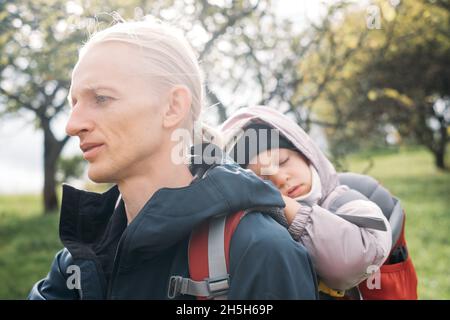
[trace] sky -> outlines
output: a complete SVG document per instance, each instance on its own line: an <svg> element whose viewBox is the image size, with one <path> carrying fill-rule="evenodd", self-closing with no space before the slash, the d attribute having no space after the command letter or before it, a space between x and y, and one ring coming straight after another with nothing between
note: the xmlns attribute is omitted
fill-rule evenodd
<svg viewBox="0 0 450 320"><path fill-rule="evenodd" d="M0 119L0 194L31 193L40 193L43 183L43 134L41 130L35 130L31 120L26 118L6 118ZM291 19L299 25L307 19L314 20L321 16L323 9L321 1L315 0L307 0L303 1L295 0L279 0L275 2L277 6L276 11L279 16L286 19ZM77 154L80 152L78 148L78 138L71 138L63 150L63 156L67 156ZM62 137L64 133L64 127L69 115L65 114L56 119L54 126L57 136Z"/></svg>

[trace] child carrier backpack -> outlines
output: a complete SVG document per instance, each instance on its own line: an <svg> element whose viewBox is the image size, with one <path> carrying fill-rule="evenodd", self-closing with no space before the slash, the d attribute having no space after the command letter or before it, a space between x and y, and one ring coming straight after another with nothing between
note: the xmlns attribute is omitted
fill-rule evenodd
<svg viewBox="0 0 450 320"><path fill-rule="evenodd" d="M169 281L168 292L168 297L172 299L181 294L194 296L198 299L226 299L230 283L229 266L229 254L231 238L242 217L248 212L240 211L231 215L214 217L206 221L194 230L191 234L188 251L189 271L191 278L186 278L179 276L172 276ZM405 215L399 200L394 197L374 179L368 176L354 173L339 173L340 182L359 192L378 205L388 220L392 229L393 245L389 256L385 263L380 267L379 280L380 286L373 288L366 280L359 284L358 289L363 299L417 299L417 276L406 246L404 233L405 223ZM351 189L348 194L344 193L331 205L338 207L354 199Z"/></svg>
<svg viewBox="0 0 450 320"><path fill-rule="evenodd" d="M389 222L392 230L392 247L389 256L384 264L380 267L379 280L380 288L374 288L370 283L370 278L360 283L358 287L363 299L370 300L415 300L418 298L417 293L417 277L416 272L407 248L405 237L405 230L406 216L399 200L390 194L380 183L370 176L353 173L339 173L339 179L340 183L360 192L370 200L378 205Z"/></svg>

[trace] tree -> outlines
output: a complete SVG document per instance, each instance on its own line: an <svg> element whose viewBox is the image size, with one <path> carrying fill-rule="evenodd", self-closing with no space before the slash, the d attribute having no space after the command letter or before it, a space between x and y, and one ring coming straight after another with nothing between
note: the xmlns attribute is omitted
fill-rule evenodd
<svg viewBox="0 0 450 320"><path fill-rule="evenodd" d="M88 38L89 27L102 22L102 18L93 19L94 15L75 3L56 0L48 0L28 1L0 2L0 115L12 115L25 118L26 114L32 114L34 126L44 132L44 169L43 204L45 213L55 212L58 206L58 202L56 194L56 175L58 168L58 160L64 147L69 139L68 135L58 139L52 126L56 118L68 110L67 96L70 84L70 73L77 59L79 46ZM93 12L99 11L103 4L90 7Z"/></svg>
<svg viewBox="0 0 450 320"><path fill-rule="evenodd" d="M352 32L367 33L367 37L349 63L327 88L320 103L321 108L329 112L322 112L339 124L345 123L345 126L339 126L328 131L333 145L340 147L358 148L364 145L374 145L385 141L387 133L395 132L405 141L413 141L423 145L434 155L436 167L445 169L445 155L448 142L450 111L450 21L448 1L409 1L405 0L395 7L386 1L377 1L381 15L381 29L369 29L355 20L355 16L364 18L365 10L356 10L346 13L338 28L345 39L339 43L339 47L348 47L350 42L348 36Z"/></svg>
<svg viewBox="0 0 450 320"><path fill-rule="evenodd" d="M39 0L31 2L20 0L0 4L0 113L21 116L27 113L33 115L36 127L44 131L44 182L43 193L45 212L51 212L57 207L56 182L57 161L69 137L57 138L51 126L55 119L69 109L66 99L70 83L70 73L77 59L77 51L93 29L102 29L114 22L115 14L105 14L116 11L126 19L140 19L149 14L174 24L186 31L186 35L197 51L205 74L206 92L209 103L217 108L212 121L219 123L226 119L229 111L245 105L263 103L294 114L299 120L304 120L305 113L298 107L316 100L329 82L347 59L334 58L328 54L324 59L329 59L325 64L330 72L317 74L311 68L306 76L302 68L302 59L318 46L330 29L333 14L338 11L340 4L331 7L328 15L310 28L295 29L291 21L281 20L275 15L271 0L239 1L225 1L220 5L206 0L198 1L188 0L132 1L83 1ZM297 94L299 88L312 94L300 98ZM329 34L328 39L333 43L335 34ZM205 114L210 115L211 108L207 108ZM306 123L312 123L308 115ZM343 58L347 55L344 49Z"/></svg>
<svg viewBox="0 0 450 320"><path fill-rule="evenodd" d="M24 113L31 113L34 117L36 126L44 131L44 176L43 199L46 212L52 212L57 208L56 185L55 177L57 160L69 137L56 138L51 126L52 120L62 112L66 106L66 97L69 84L69 71L76 59L77 53L76 44L80 42L82 38L80 33L69 33L65 30L66 10L63 2L51 1L20 1L0 4L0 18L1 33L0 40L0 114L14 114L22 117Z"/></svg>
<svg viewBox="0 0 450 320"><path fill-rule="evenodd" d="M367 93L366 105L370 108L374 109L396 127L400 134L404 136L413 136L418 142L426 147L434 156L436 168L446 169L445 157L447 145L449 141L450 105L450 11L439 8L434 5L425 2L413 3L405 2L398 12L398 24L402 24L402 29L396 28L392 37L392 43L384 52L382 59L374 59L362 68L362 73L370 89Z"/></svg>
<svg viewBox="0 0 450 320"><path fill-rule="evenodd" d="M57 165L57 171L56 178L59 183L64 182L72 178L79 178L82 176L85 169L83 158L81 155L76 155L71 157L59 158Z"/></svg>

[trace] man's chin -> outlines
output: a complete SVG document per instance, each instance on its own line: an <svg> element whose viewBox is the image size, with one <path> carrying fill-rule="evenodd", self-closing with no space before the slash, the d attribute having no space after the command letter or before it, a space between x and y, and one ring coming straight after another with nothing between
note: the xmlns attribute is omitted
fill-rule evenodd
<svg viewBox="0 0 450 320"><path fill-rule="evenodd" d="M90 180L96 183L112 183L114 180L110 173L105 170L99 170L99 168L94 168L90 167L88 170L88 176Z"/></svg>

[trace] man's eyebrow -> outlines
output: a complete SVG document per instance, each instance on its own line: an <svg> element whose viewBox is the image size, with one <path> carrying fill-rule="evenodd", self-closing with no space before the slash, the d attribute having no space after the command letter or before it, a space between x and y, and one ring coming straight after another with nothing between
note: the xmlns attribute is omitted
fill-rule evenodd
<svg viewBox="0 0 450 320"><path fill-rule="evenodd" d="M82 94L87 92L91 92L101 90L106 90L117 94L119 93L118 89L115 88L110 86L104 85L85 85L76 90L77 95L78 94ZM74 92L73 90L70 91Z"/></svg>
<svg viewBox="0 0 450 320"><path fill-rule="evenodd" d="M92 91L103 90L107 90L113 92L118 93L118 91L116 88L106 85L86 85L83 89L82 87L82 91Z"/></svg>
<svg viewBox="0 0 450 320"><path fill-rule="evenodd" d="M117 93L119 92L118 89L115 88L111 86L105 85L87 84L89 85L80 86L82 87L76 89L75 92L78 94L100 90L106 90ZM71 88L70 92L74 92L73 88Z"/></svg>

